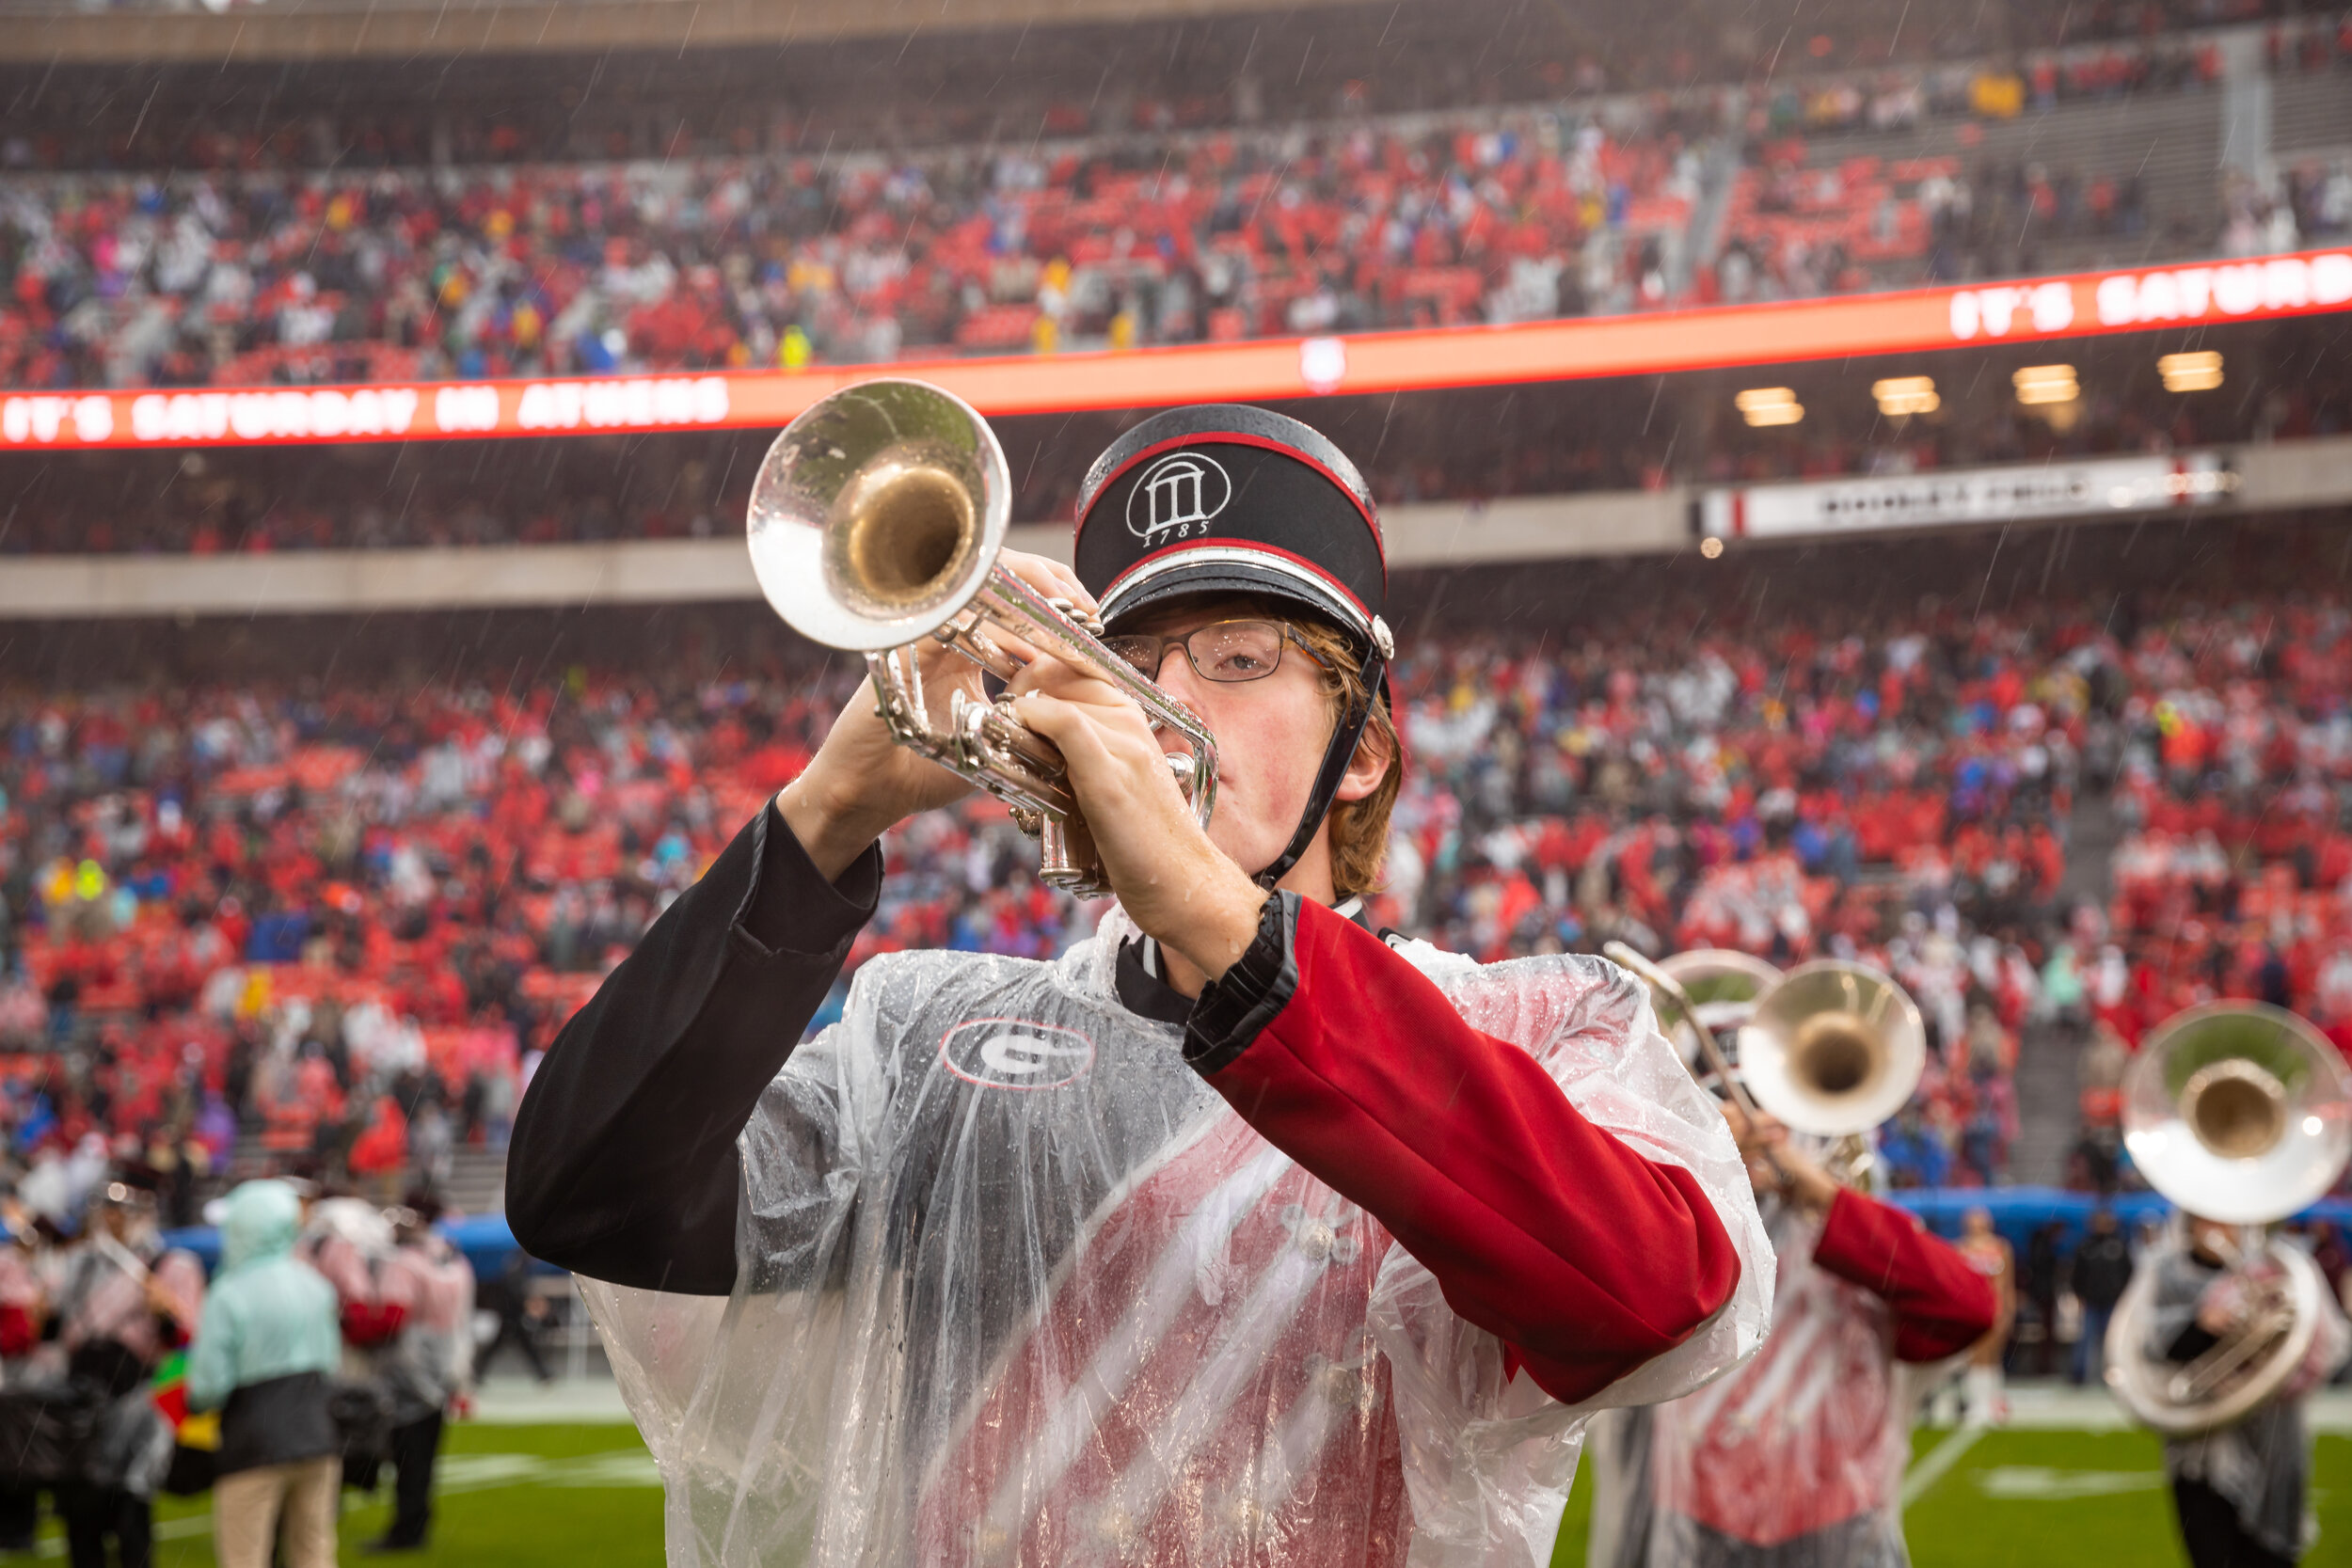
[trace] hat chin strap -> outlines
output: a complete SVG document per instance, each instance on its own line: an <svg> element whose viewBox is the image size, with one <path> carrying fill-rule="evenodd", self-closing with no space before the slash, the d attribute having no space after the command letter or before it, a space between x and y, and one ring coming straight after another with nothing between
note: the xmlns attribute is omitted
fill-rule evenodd
<svg viewBox="0 0 2352 1568"><path fill-rule="evenodd" d="M1271 892L1306 851L1330 810L1337 788L1351 763L1383 679L1385 657L1376 646L1371 649L1359 674L1366 696L1348 705L1333 732L1295 832L1282 854L1252 879L1262 888Z"/></svg>

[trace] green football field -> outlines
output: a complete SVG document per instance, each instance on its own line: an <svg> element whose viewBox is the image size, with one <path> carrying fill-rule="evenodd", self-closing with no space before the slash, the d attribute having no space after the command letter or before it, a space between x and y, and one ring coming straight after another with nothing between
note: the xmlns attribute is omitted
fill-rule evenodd
<svg viewBox="0 0 2352 1568"><path fill-rule="evenodd" d="M2158 1441L2144 1431L1977 1430L1963 1432L1922 1430L1915 1433L1904 1526L1915 1568L2187 1568L2174 1528ZM2352 1563L2352 1437L2319 1438L2313 1481L2324 1542L2306 1558L2307 1568L2323 1563ZM1580 1475L1553 1561L1556 1568L1583 1565L1590 1484Z"/></svg>
<svg viewBox="0 0 2352 1568"><path fill-rule="evenodd" d="M2138 1432L2008 1431L1961 1434L1923 1430L1915 1440L1908 1533L1916 1568L1995 1568L2082 1564L2104 1568L2181 1568L2155 1441ZM603 1425L466 1426L452 1430L446 1448L436 1536L432 1549L389 1561L547 1568L660 1562L661 1552L660 1492L651 1462L631 1427ZM2352 1436L2320 1438L2315 1481L2324 1541L2308 1562L2352 1562ZM213 1563L206 1502L172 1499L159 1506L158 1568L206 1568ZM346 1562L383 1528L387 1500L346 1493L342 1533ZM1581 1564L1588 1488L1579 1482L1554 1564ZM62 1556L54 1524L46 1524L41 1555Z"/></svg>

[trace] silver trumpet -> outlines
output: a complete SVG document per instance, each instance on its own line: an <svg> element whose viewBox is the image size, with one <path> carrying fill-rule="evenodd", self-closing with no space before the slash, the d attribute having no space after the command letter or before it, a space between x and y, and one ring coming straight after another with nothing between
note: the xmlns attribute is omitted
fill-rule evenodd
<svg viewBox="0 0 2352 1568"><path fill-rule="evenodd" d="M2195 1359L2177 1365L2150 1354L2156 1270L2138 1268L2110 1319L2106 1345L2110 1390L2130 1414L2162 1434L2189 1435L2235 1423L2305 1375L2326 1304L2327 1279L2305 1252L2271 1239L2266 1227L2323 1196L2352 1158L2352 1075L2326 1037L2296 1015L2258 1003L2214 1003L2175 1014L2149 1036L2124 1075L2123 1127L2133 1163L2156 1191L2190 1213L2238 1227L2229 1266L2245 1277L2248 1311L2234 1328Z"/></svg>
<svg viewBox="0 0 2352 1568"><path fill-rule="evenodd" d="M878 378L833 392L803 412L771 443L753 483L748 517L749 554L764 597L785 621L814 642L865 654L882 719L898 741L1007 802L1021 828L1041 841L1041 879L1083 897L1110 891L1057 749L1014 717L1009 701L977 701L960 689L951 693L945 723L933 720L916 655L926 639L950 648L1005 681L1025 664L996 634L1089 669L1133 698L1152 722L1189 749L1168 759L1203 828L1213 813L1216 774L1216 741L1200 720L1102 644L1100 624L1075 619L1071 601L1043 594L999 563L1011 512L1009 470L994 434L975 409L949 392L917 380Z"/></svg>

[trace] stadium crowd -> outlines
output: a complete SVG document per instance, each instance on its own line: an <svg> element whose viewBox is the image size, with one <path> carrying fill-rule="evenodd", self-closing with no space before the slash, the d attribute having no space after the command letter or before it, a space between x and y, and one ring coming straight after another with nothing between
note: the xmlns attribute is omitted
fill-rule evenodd
<svg viewBox="0 0 2352 1568"><path fill-rule="evenodd" d="M1933 1021L1939 1067L1888 1151L1902 1180L1998 1180L2017 1123L2010 1073L2026 1032L2090 1039L2083 1180L2113 1181L2114 1075L2146 1028L2209 995L2260 996L2296 1008L2351 1050L2352 614L2300 535L2240 539L2201 608L2181 597L2178 551L2112 531L2058 588L2028 560L2014 588L1916 602L1856 581L1764 604L1768 560L1632 611L1580 572L1454 590L1534 595L1521 607L1417 630L1393 673L1409 759L1376 919L1482 958L1627 940L1649 951L1732 945L1787 963L1823 954L1859 957L1896 973ZM261 677L172 677L120 685L86 675L0 688L0 1124L18 1161L128 1140L157 1171L219 1171L238 1149L383 1186L443 1178L458 1147L499 1145L534 1053L666 902L812 752L853 678L747 610L740 629L691 626L651 661L594 639L590 664L480 685L448 676ZM985 800L909 822L893 839L883 904L852 958L914 944L1051 954L1090 927L1093 912L1038 885L1027 842ZM2118 822L2111 902L2096 908L2067 877L2071 829L2085 796ZM201 1182L184 1173L162 1184L166 1212L183 1213ZM1897 575L1940 581L1928 555ZM2148 586L2116 596L2127 562Z"/></svg>
<svg viewBox="0 0 2352 1568"><path fill-rule="evenodd" d="M2123 723L2129 738L2113 797L2125 834L2114 858L2113 937L2067 986L2098 1023L2085 1090L2086 1156L2100 1175L2114 1155L2118 1081L2127 1053L2149 1029L2180 1008L2218 997L2252 998L2304 1013L2352 1055L2352 619L2339 601L2218 606L2141 637L2123 652Z"/></svg>
<svg viewBox="0 0 2352 1568"><path fill-rule="evenodd" d="M1308 116L1405 113L1470 101L1493 103L1613 93L1688 93L1694 84L1744 84L1820 125L1899 124L1907 103L1973 106L1967 61L2018 59L2017 101L2039 107L2185 79L2211 67L2205 29L2268 24L2267 53L2274 70L2331 70L2347 51L2336 19L2300 0L2103 0L2052 10L2036 0L2007 0L1895 20L1876 6L1824 6L1789 29L1746 26L1703 0L1662 0L1635 15L1461 10L1434 22L1364 7L1362 31L1273 14L1163 28L1149 61L1104 48L1099 31L1028 27L1005 58L1021 66L976 93L971 70L1004 40L950 34L792 50L738 79L725 55L681 50L679 71L644 75L623 104L589 89L516 95L508 62L488 62L481 78L437 69L434 93L404 93L378 70L355 82L313 70L311 83L272 81L262 115L225 86L226 103L66 103L53 70L40 84L58 112L0 139L0 165L11 168L288 168L689 158L843 146L933 147L1044 136L1116 136L1261 124L1277 100ZM1474 47L1496 24L1512 47ZM2002 112L2012 89L2001 86L1988 103Z"/></svg>
<svg viewBox="0 0 2352 1568"><path fill-rule="evenodd" d="M2134 170L1964 159L1960 150L1885 164L1867 154L1821 164L1847 133L2010 118L2074 99L2192 89L2218 71L2212 42L2163 36L1970 62L1771 78L1762 86L1610 95L1569 80L1528 106L1108 135L1048 123L1057 139L930 150L749 145L627 163L245 168L207 174L78 173L13 180L0 199L0 386L40 388L490 376L891 361L903 356L1109 347L1576 315L1828 293L2030 269L2036 257L2013 236L2109 235L2141 245L2145 198ZM2316 172L2293 199L2265 192L2253 248L2277 249L2344 224L2347 195ZM1695 256L1692 218L1708 181L1729 177L1731 218L1721 254ZM2156 236L2169 254L2201 254L2250 197L2216 195L2211 223ZM2352 60L2352 36L2312 25L2284 55L2316 70ZM20 139L0 158L39 162Z"/></svg>
<svg viewBox="0 0 2352 1568"><path fill-rule="evenodd" d="M606 969L765 797L800 768L850 687L844 668L785 665L754 676L670 683L573 673L556 688L521 696L474 688L229 686L151 692L17 692L0 702L0 1043L8 1147L17 1160L56 1163L122 1144L163 1171L221 1170L246 1138L282 1164L390 1187L445 1172L454 1146L500 1143L534 1054ZM2020 1030L2035 1008L2090 702L2084 671L2104 645L2090 620L1969 617L1950 609L1835 638L1796 615L1735 629L1618 626L1572 646L1447 635L1397 669L1412 763L1377 918L1485 958L1629 939L1650 949L1728 942L1788 961L1825 952L1889 963L1929 1007L1943 1064L1888 1151L1903 1180L1997 1180L2015 1118L2008 1085ZM851 958L918 943L1041 955L1067 945L1093 914L1034 881L1034 854L999 810L979 802L912 821L894 839L882 906Z"/></svg>
<svg viewBox="0 0 2352 1568"><path fill-rule="evenodd" d="M12 185L0 214L9 300L0 319L0 383L39 386L579 372L628 369L887 361L912 352L1046 350L1081 340L1116 346L1629 309L1644 288L1662 303L1655 253L1681 229L1695 195L1696 159L1675 131L1629 106L1613 130L1548 113L1416 125L1373 123L1311 140L1300 133L1220 136L1130 150L705 160L698 163L170 181L105 177Z"/></svg>

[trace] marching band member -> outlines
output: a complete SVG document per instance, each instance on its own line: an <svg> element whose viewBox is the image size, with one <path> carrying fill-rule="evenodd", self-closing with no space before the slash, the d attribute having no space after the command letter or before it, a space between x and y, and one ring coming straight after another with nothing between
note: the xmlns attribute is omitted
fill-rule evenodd
<svg viewBox="0 0 2352 1568"><path fill-rule="evenodd" d="M2284 1387L2241 1420L2190 1436L2167 1437L2164 1454L2185 1546L2194 1568L2292 1568L2308 1545L2306 1503L2312 1442L2303 1416L2304 1397L2342 1364L2352 1338L2337 1305L2320 1293L2322 1320L2310 1354ZM2156 1272L2147 1354L2165 1363L2186 1363L2204 1354L2245 1321L2251 1306L2244 1275L2229 1266L2238 1251L2237 1227L2185 1215L2186 1243L2156 1247L2139 1265Z"/></svg>
<svg viewBox="0 0 2352 1568"><path fill-rule="evenodd" d="M71 1376L105 1395L95 1437L84 1456L83 1473L56 1488L72 1568L106 1568L109 1540L121 1568L143 1568L151 1559L153 1495L167 1468L172 1448L170 1428L148 1396L148 1381L164 1354L185 1343L197 1325L206 1292L202 1266L190 1252L163 1248L155 1227L152 1195L118 1180L93 1193L85 1231L66 1257L52 1303Z"/></svg>
<svg viewBox="0 0 2352 1568"><path fill-rule="evenodd" d="M1081 662L1037 657L1010 685L1016 714L1060 750L1117 899L1095 934L1054 962L933 951L874 957L856 973L842 1021L798 1043L881 893L881 832L968 786L892 742L862 689L811 763L675 902L551 1047L520 1109L509 1169L509 1216L526 1248L599 1281L588 1293L668 1485L671 1561L746 1563L784 1549L831 1562L1532 1563L1548 1559L1586 1414L1690 1392L1745 1355L1764 1329L1771 1260L1732 1139L1656 1030L1645 989L1604 961L1566 956L1485 966L1364 928L1359 896L1375 885L1402 761L1384 693L1386 562L1369 494L1344 455L1307 426L1255 409L1216 405L1147 419L1099 458L1082 496L1073 569L1009 556L1022 578L1102 617L1111 650L1203 718L1220 743L1216 812L1203 832L1137 705ZM978 689L976 673L935 648L922 655L926 692Z"/></svg>
<svg viewBox="0 0 2352 1568"><path fill-rule="evenodd" d="M421 1550L427 1544L433 1515L433 1482L445 1419L452 1407L464 1400L470 1381L475 1276L466 1258L430 1225L437 1205L419 1194L411 1200L429 1209L405 1207L389 1212L395 1247L384 1264L387 1296L404 1303L404 1317L396 1338L378 1355L376 1364L392 1403L387 1456L396 1471L393 1513L384 1535L369 1548L377 1551Z"/></svg>
<svg viewBox="0 0 2352 1568"><path fill-rule="evenodd" d="M1650 1568L1894 1568L1908 1562L1897 1497L1907 1452L1911 1411L1900 1390L1899 1365L1943 1361L1980 1339L1997 1321L1992 1284L1951 1245L1931 1235L1907 1214L1836 1180L1767 1116L1751 1122L1735 1103L1724 1107L1764 1210L1779 1265L1772 1333L1758 1354L1728 1378L1651 1412L1651 1500L1645 1556Z"/></svg>

